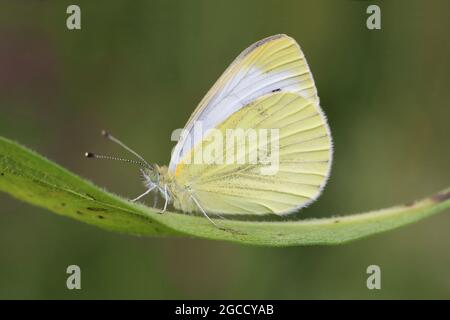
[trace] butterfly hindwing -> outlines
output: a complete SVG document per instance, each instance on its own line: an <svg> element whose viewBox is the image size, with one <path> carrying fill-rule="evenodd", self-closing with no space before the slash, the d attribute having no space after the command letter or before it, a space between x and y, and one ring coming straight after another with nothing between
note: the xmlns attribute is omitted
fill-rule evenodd
<svg viewBox="0 0 450 320"><path fill-rule="evenodd" d="M293 92L275 92L263 96L251 102L233 114L217 126L215 132L207 134L201 142L183 158L190 159L189 163L180 162L175 175L178 184L189 187L206 212L217 213L252 214L274 213L279 214L288 213L306 205L319 195L328 177L331 163L331 139L326 119L315 102ZM261 132L261 129L267 130L274 129L278 131L276 138L268 136L266 145L256 144L245 145L244 152L238 156L236 146L222 141L221 150L212 152L207 163L193 163L194 154L199 154L209 149L214 150L217 136L227 137L228 129L239 129L243 132ZM272 166L268 163L249 163L250 154L265 145L269 150L274 138L277 139L278 151L276 168L271 172L263 172ZM234 155L233 162L229 163L225 161L228 154Z"/></svg>

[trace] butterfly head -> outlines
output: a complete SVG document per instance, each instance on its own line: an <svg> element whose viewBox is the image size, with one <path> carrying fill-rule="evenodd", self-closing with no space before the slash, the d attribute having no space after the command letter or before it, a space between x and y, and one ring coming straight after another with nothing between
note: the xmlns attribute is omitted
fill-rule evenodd
<svg viewBox="0 0 450 320"><path fill-rule="evenodd" d="M160 173L156 164L140 169L143 177L145 186L149 188L160 185Z"/></svg>

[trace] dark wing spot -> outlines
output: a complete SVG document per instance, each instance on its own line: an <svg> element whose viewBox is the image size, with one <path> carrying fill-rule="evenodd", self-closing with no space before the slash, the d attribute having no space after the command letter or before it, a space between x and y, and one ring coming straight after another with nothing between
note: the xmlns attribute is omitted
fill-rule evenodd
<svg viewBox="0 0 450 320"><path fill-rule="evenodd" d="M281 90L281 88L276 89L272 90L272 93L276 92L280 92Z"/></svg>

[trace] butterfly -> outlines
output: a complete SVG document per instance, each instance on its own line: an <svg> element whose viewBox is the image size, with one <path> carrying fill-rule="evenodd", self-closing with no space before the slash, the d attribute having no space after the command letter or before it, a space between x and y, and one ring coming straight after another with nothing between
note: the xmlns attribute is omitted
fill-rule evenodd
<svg viewBox="0 0 450 320"><path fill-rule="evenodd" d="M163 213L169 204L185 213L202 213L211 223L216 224L209 215L233 214L250 215L272 214L283 215L292 213L309 204L319 197L330 175L332 159L332 137L326 118L319 104L319 99L313 77L304 55L296 41L287 35L279 34L260 40L243 51L230 65L201 101L189 119L174 149L168 167L149 163L133 150L108 133L104 132L105 137L119 144L137 157L137 161L86 153L87 157L116 159L140 164L146 192L131 201L136 201L151 193L161 195L164 200ZM241 144L224 143L222 138L238 130L245 135ZM265 160L276 155L271 165L276 169L263 171L269 167L267 161L258 161L261 149L266 155ZM205 150L209 151L209 161L194 161L202 158ZM257 134L268 130L274 134L264 137ZM247 140L250 146L238 150ZM196 132L197 124L201 124L201 132ZM249 131L254 139L250 142Z"/></svg>

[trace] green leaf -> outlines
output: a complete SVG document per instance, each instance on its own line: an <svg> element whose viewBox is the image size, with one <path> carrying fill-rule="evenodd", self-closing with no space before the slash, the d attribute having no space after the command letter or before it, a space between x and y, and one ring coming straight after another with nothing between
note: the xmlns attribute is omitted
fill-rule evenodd
<svg viewBox="0 0 450 320"><path fill-rule="evenodd" d="M0 189L16 198L47 209L56 213L109 230L136 235L155 236L193 236L203 238L269 246L313 245L338 244L397 228L440 212L450 207L450 187L435 195L413 203L370 212L339 217L292 221L237 221L229 218L217 222L225 229L220 229L214 226L203 217L170 212L162 214L157 210L140 204L136 204L106 191L81 178L56 164L25 148L0 136Z"/></svg>

